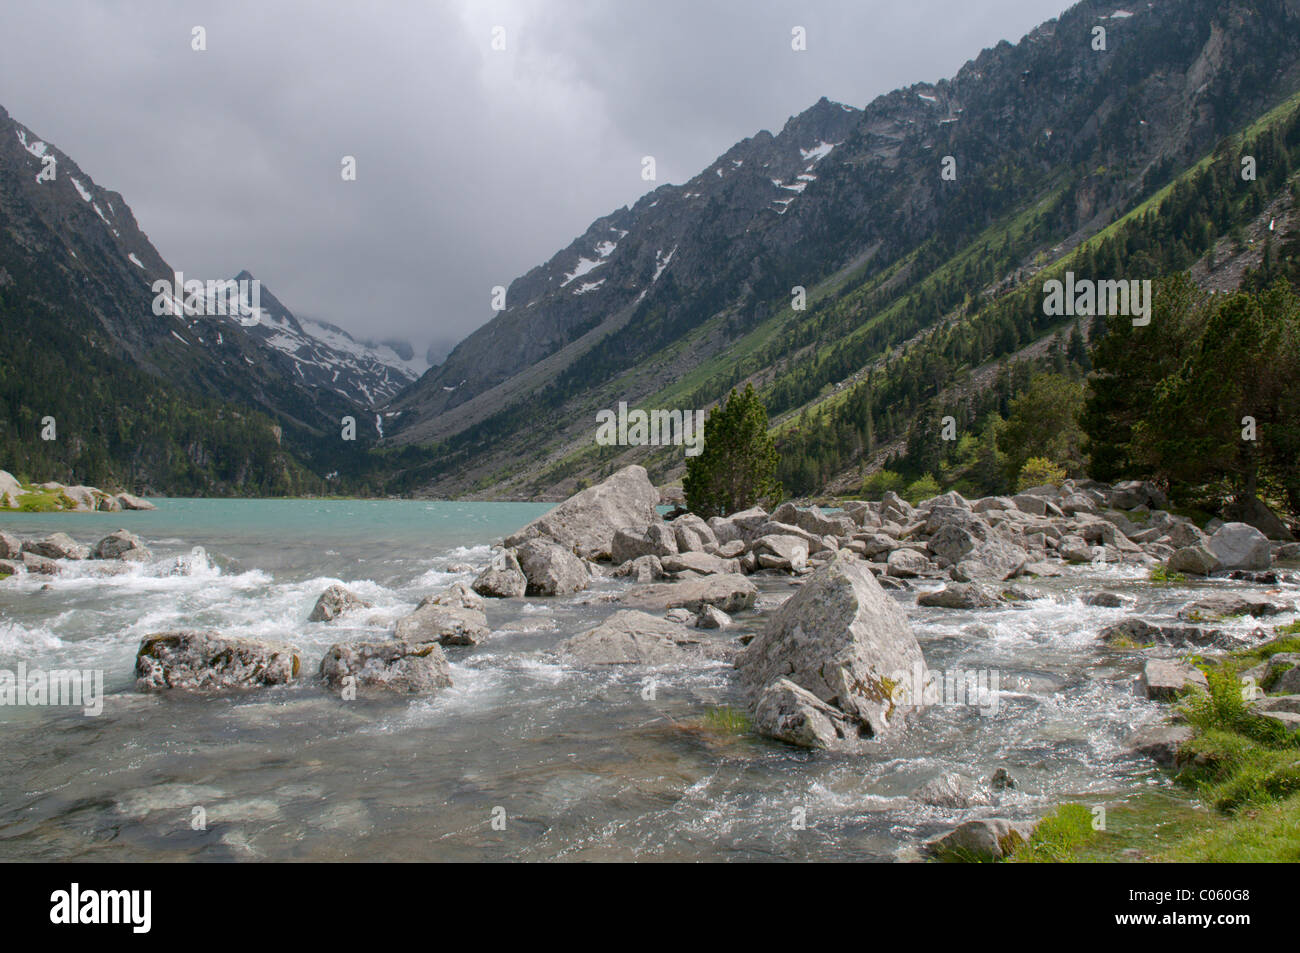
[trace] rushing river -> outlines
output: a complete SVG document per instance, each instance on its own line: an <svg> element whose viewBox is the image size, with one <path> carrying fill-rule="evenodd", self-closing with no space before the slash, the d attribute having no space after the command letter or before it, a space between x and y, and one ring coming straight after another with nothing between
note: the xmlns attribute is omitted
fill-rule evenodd
<svg viewBox="0 0 1300 953"><path fill-rule="evenodd" d="M968 611L917 608L914 591L901 593L930 669L997 672L1001 689L996 712L937 705L911 715L907 731L864 756L813 754L747 736L727 713L744 706L730 664L709 661L655 672L581 669L556 657L555 644L602 619L629 582L605 578L572 598L486 601L493 638L476 648L447 648L455 685L435 696L346 702L324 691L314 675L327 646L340 640L382 638L422 597L473 575L448 571L455 564L485 565L491 543L546 510L547 505L394 501L236 501L160 499L155 513L2 515L0 528L26 538L61 530L87 544L122 526L143 537L155 560L107 577L76 563L57 576L19 575L0 584L0 668L101 669L108 697L98 718L68 708L0 706L0 860L623 860L816 859L886 861L915 858L919 843L968 816L1031 816L1068 797L1101 804L1161 779L1148 761L1124 753L1127 734L1160 718L1160 707L1135 694L1140 655L1098 646L1097 629L1134 611L1152 620L1170 616L1190 597L1187 589L1151 587L1137 568L1079 568L1030 584L1048 597L1015 607ZM304 677L292 687L205 698L144 696L133 689L134 655L144 634L183 627L290 640L304 652ZM936 774L954 770L978 781L1003 766L1018 782L996 808L944 809L918 803L914 792ZM375 605L330 624L305 621L322 589L339 581ZM759 574L759 610L770 609L795 590L788 578ZM1087 607L1080 598L1102 587L1137 597L1136 610ZM756 610L716 638L733 638L762 624Z"/></svg>

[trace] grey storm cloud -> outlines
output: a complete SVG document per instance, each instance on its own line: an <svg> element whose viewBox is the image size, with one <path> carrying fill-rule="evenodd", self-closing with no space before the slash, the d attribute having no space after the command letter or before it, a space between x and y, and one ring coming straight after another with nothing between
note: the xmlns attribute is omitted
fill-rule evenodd
<svg viewBox="0 0 1300 953"><path fill-rule="evenodd" d="M1017 38L1066 8L1067 0L905 0L893 3L663 0L398 2L49 0L0 8L0 105L73 158L98 184L122 192L163 257L187 274L220 277L248 268L297 315L330 321L363 338L405 337L417 345L458 340L490 317L489 294L565 246L595 219L643 195L640 157L655 155L659 183L685 181L734 143L765 128L774 131L823 95L858 107L898 86L950 76L985 47ZM343 155L356 156L357 181L345 182L339 174ZM790 49L795 25L806 30L807 51ZM193 27L206 30L206 52L191 50ZM496 27L504 28L505 51L491 49Z"/></svg>

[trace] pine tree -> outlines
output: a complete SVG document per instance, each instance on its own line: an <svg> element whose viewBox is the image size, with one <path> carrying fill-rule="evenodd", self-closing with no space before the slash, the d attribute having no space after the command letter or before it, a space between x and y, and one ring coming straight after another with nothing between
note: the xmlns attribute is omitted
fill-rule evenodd
<svg viewBox="0 0 1300 953"><path fill-rule="evenodd" d="M688 509L701 517L722 516L765 502L775 504L784 492L775 477L779 456L768 430L768 413L752 388L748 383L743 393L732 390L725 403L714 408L706 419L703 450L699 455L689 458L683 488Z"/></svg>

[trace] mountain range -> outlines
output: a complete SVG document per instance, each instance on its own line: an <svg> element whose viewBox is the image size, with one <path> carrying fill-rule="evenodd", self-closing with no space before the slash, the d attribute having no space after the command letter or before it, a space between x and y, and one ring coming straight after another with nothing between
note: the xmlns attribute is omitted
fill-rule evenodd
<svg viewBox="0 0 1300 953"><path fill-rule="evenodd" d="M1208 160L1291 112L1300 83L1300 0L1157 0L1129 6L1085 0L1021 38L983 51L950 78L898 89L860 107L821 99L773 133L763 130L731 147L685 184L657 186L633 204L598 219L565 248L509 284L503 308L444 356L436 347L420 362L404 342L363 343L334 326L296 317L263 287L258 321L152 314L150 284L174 273L138 227L123 197L94 184L71 160L0 110L0 306L7 328L0 349L0 396L9 406L0 452L102 485L118 481L174 492L376 492L488 498L557 498L630 462L644 463L661 485L681 479L682 448L608 447L595 443L596 413L618 406L707 410L734 387L753 382L774 420L788 490L801 494L842 491L903 447L925 401L966 401L1012 359L1041 352L1069 324L1032 315L1032 292L1046 274L1077 262L1116 276L1154 277L1169 261L1136 249L1161 235L1156 219ZM47 356L15 339L19 325L64 342L61 374L83 379L130 371L127 407L170 401L273 439L193 438L194 421L150 432L161 446L141 453L102 416L76 422L83 445L41 446L34 434L43 401L75 406ZM1214 254L1223 236L1257 232L1265 209L1280 241L1293 230L1288 178L1272 176L1204 234L1182 236L1176 263L1208 284L1228 285L1257 250ZM358 440L341 446L338 422L350 414L358 421ZM241 447L242 468L221 461L217 447ZM38 178L49 154L57 159L56 179Z"/></svg>

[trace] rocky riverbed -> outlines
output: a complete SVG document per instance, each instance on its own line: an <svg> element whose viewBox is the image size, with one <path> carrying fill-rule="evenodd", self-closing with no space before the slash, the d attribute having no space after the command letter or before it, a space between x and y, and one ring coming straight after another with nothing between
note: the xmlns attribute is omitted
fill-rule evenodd
<svg viewBox="0 0 1300 953"><path fill-rule="evenodd" d="M205 799L241 803L263 796L268 817L250 816L222 834L223 850L238 855L283 856L275 845L320 827L320 806L282 792L321 783L321 757L341 771L382 772L376 752L403 759L369 808L353 796L346 811L371 818L366 830L399 856L473 856L478 843L489 857L777 856L903 860L923 856L924 844L949 835L962 850L997 853L1050 805L1070 796L1106 801L1171 762L1181 733L1167 723L1168 701L1196 684L1196 671L1180 661L1190 653L1215 654L1268 639L1274 626L1294 620L1298 587L1293 544L1277 544L1241 524L1210 527L1212 534L1164 510L1153 486L1065 484L1006 498L967 501L952 493L912 506L894 495L830 512L787 505L708 520L660 517L657 493L639 467L626 468L500 541L441 567L445 583L395 600L390 592L345 581L323 587L275 639L199 624L143 633L131 672L117 673L133 690L110 697L105 718L147 726L160 710L187 724L197 704L264 745L278 718L312 766L291 762L255 784L239 784L247 770L213 751L199 757L206 767L157 791L157 783L112 795L113 804L154 803L138 817L149 830L182 805ZM105 579L151 558L144 543L122 530L90 546L66 538L0 541L0 546L44 561L19 570L7 584L31 588L22 572ZM1289 722L1293 688L1285 671L1257 673L1272 690L1260 707ZM491 808L525 818L526 830L491 828ZM441 805L401 792L443 792ZM420 830L427 850L400 842ZM376 755L355 743L372 736Z"/></svg>

